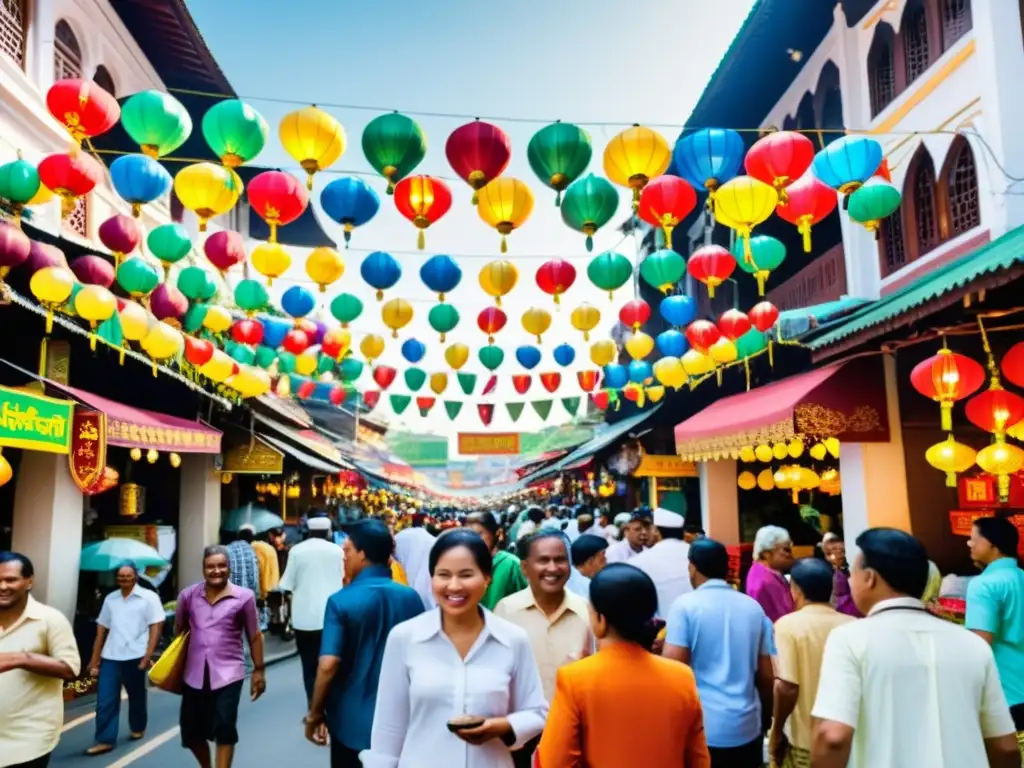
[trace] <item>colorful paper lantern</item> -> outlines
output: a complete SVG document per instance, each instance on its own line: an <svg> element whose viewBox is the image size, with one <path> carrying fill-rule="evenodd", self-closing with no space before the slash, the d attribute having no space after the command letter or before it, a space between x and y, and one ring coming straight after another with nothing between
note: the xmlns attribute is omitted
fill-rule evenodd
<svg viewBox="0 0 1024 768"><path fill-rule="evenodd" d="M957 487L957 475L966 471L974 466L977 456L977 452L969 446L957 442L951 434L947 439L928 448L925 453L925 458L928 463L935 468L946 473L946 487Z"/></svg>
<svg viewBox="0 0 1024 768"><path fill-rule="evenodd" d="M232 267L245 261L246 256L244 239L241 234L232 230L221 230L210 235L206 238L203 244L204 253L212 265L223 275Z"/></svg>
<svg viewBox="0 0 1024 768"><path fill-rule="evenodd" d="M997 477L997 485L999 498L1001 502L1009 501L1010 476L1019 472L1024 466L1024 450L1016 446L997 441L979 451L976 457L977 464L986 472Z"/></svg>
<svg viewBox="0 0 1024 768"><path fill-rule="evenodd" d="M253 268L267 279L267 285L272 286L273 280L282 276L291 267L291 258L287 251L279 244L275 242L261 242L252 250L251 261Z"/></svg>
<svg viewBox="0 0 1024 768"><path fill-rule="evenodd" d="M289 113L283 117L279 125L279 137L282 147L303 169L307 174L307 189L312 190L314 174L331 166L341 157L346 148L347 139L343 127L333 116L313 105Z"/></svg>
<svg viewBox="0 0 1024 768"><path fill-rule="evenodd" d="M277 228L295 222L305 211L309 204L308 191L292 174L270 169L257 175L248 183L247 196L252 210L269 225L269 243L277 243Z"/></svg>
<svg viewBox="0 0 1024 768"><path fill-rule="evenodd" d="M75 312L90 324L90 328L94 331L98 325L110 319L116 313L117 305L115 297L107 288L99 285L85 285L75 293L73 303ZM95 350L96 342L96 336L94 332L90 334L90 348Z"/></svg>
<svg viewBox="0 0 1024 768"><path fill-rule="evenodd" d="M423 283L432 291L438 294L438 300L443 303L445 299L445 295L453 290L460 283L462 276L462 271L454 259L446 255L435 255L428 259L420 269L420 276Z"/></svg>
<svg viewBox="0 0 1024 768"><path fill-rule="evenodd" d="M143 154L131 154L117 157L111 164L109 169L112 185L119 196L131 204L133 217L138 218L141 214L141 207L160 198L169 191L172 181L170 174L158 161Z"/></svg>
<svg viewBox="0 0 1024 768"><path fill-rule="evenodd" d="M395 258L386 252L374 251L365 257L360 267L361 277L367 284L376 289L376 295L377 301L383 301L384 291L394 286L401 277L402 272L401 267Z"/></svg>
<svg viewBox="0 0 1024 768"><path fill-rule="evenodd" d="M523 314L521 320L522 326L526 332L536 337L538 344L542 343L542 336L550 327L552 319L550 313L543 309L534 307L526 310Z"/></svg>
<svg viewBox="0 0 1024 768"><path fill-rule="evenodd" d="M165 91L155 90L146 90L134 94L126 100L121 108L121 123L127 133L135 143L139 145L142 152L152 158L158 158L169 154L180 147L191 135L193 124L187 109L174 97Z"/></svg>
<svg viewBox="0 0 1024 768"><path fill-rule="evenodd" d="M154 362L153 370L156 376L156 362L168 360L178 355L184 347L184 338L180 332L166 323L158 322L153 324L148 334L141 340L141 347Z"/></svg>
<svg viewBox="0 0 1024 768"><path fill-rule="evenodd" d="M341 360L351 347L351 334L347 329L341 328L332 328L326 333L321 341L321 351L323 355L327 356L336 361Z"/></svg>
<svg viewBox="0 0 1024 768"><path fill-rule="evenodd" d="M145 260L139 257L134 257L121 262L116 271L116 279L121 288L131 296L135 298L147 296L156 288L160 281L160 276L158 270Z"/></svg>
<svg viewBox="0 0 1024 768"><path fill-rule="evenodd" d="M682 279L686 272L686 262L680 254L673 250L661 249L648 255L640 264L640 274L648 284L666 294L674 289L677 283Z"/></svg>
<svg viewBox="0 0 1024 768"><path fill-rule="evenodd" d="M20 152L16 159L0 166L0 197L8 201L12 209L15 225L20 222L21 211L25 206L35 204L33 200L38 193L45 188L41 183L39 175L35 166L22 158Z"/></svg>
<svg viewBox="0 0 1024 768"><path fill-rule="evenodd" d="M501 309L494 307L487 307L478 314L477 323L481 331L488 335L488 342L493 345L494 339L494 335L502 330L507 323L507 316Z"/></svg>
<svg viewBox="0 0 1024 768"><path fill-rule="evenodd" d="M344 238L347 248L350 242L352 231L370 221L377 213L380 207L380 199L376 191L362 179L350 176L335 179L328 183L321 192L320 199L322 209L329 218L344 227Z"/></svg>
<svg viewBox="0 0 1024 768"><path fill-rule="evenodd" d="M574 181L584 173L592 158L593 150L589 134L581 128L573 124L557 122L548 125L538 131L532 136L527 149L527 156L531 167L543 184L556 191L556 206L560 204L562 192Z"/></svg>
<svg viewBox="0 0 1024 768"><path fill-rule="evenodd" d="M494 371L504 362L504 351L499 347L490 344L481 348L478 352L478 358L481 364L489 371Z"/></svg>
<svg viewBox="0 0 1024 768"><path fill-rule="evenodd" d="M653 180L645 186L640 196L637 214L644 221L661 229L664 235L666 248L672 249L672 232L695 208L697 200L696 194L692 186L683 179L669 175L663 175Z"/></svg>
<svg viewBox="0 0 1024 768"><path fill-rule="evenodd" d="M52 154L44 158L38 165L37 170L41 183L60 197L62 202L61 208L63 217L70 215L78 199L92 191L99 182L104 178L105 170L102 164L87 153L76 150L72 152Z"/></svg>
<svg viewBox="0 0 1024 768"><path fill-rule="evenodd" d="M853 193L879 169L883 159L882 146L874 139L859 134L843 136L829 144L817 153L812 164L813 173L818 179L844 196L844 209L847 203L847 196Z"/></svg>
<svg viewBox="0 0 1024 768"><path fill-rule="evenodd" d="M663 174L667 170L672 158L672 152L665 138L659 133L645 126L635 125L613 137L606 147L603 162L605 173L612 182L632 190L633 206L634 213L638 209L640 192L650 180Z"/></svg>
<svg viewBox="0 0 1024 768"><path fill-rule="evenodd" d="M619 313L619 319L621 323L632 330L636 331L650 319L651 313L650 307L647 302L641 299L634 299L625 303Z"/></svg>
<svg viewBox="0 0 1024 768"><path fill-rule="evenodd" d="M518 280L518 271L512 262L505 260L497 260L489 263L482 268L479 274L479 282L485 293L494 298L496 306L501 306L501 299L514 288Z"/></svg>
<svg viewBox="0 0 1024 768"><path fill-rule="evenodd" d="M681 176L697 189L705 189L709 195L709 207L714 209L713 200L718 189L736 176L742 165L745 148L743 140L739 133L731 129L707 128L687 134L677 142L673 151L674 166Z"/></svg>
<svg viewBox="0 0 1024 768"><path fill-rule="evenodd" d="M333 317L340 323L343 328L347 328L349 324L357 319L361 314L363 310L363 302L357 297L348 293L343 293L334 298L330 305L330 311Z"/></svg>
<svg viewBox="0 0 1024 768"><path fill-rule="evenodd" d="M393 194L396 183L413 171L426 155L426 138L419 124L414 120L397 112L376 116L365 128L362 137L362 146L364 154L370 165L388 181L387 194Z"/></svg>
<svg viewBox="0 0 1024 768"><path fill-rule="evenodd" d="M517 179L509 177L500 177L489 183L478 192L477 213L483 221L501 234L501 253L507 252L507 236L524 224L532 211L534 203L533 194L525 183Z"/></svg>
<svg viewBox="0 0 1024 768"><path fill-rule="evenodd" d="M313 282L317 284L321 293L325 293L328 287L343 276L345 269L345 265L340 255L332 248L325 246L320 246L312 250L306 259L305 268L307 274Z"/></svg>
<svg viewBox="0 0 1024 768"><path fill-rule="evenodd" d="M622 389L629 381L629 376L628 369L623 365L616 363L609 363L604 368L604 375L603 386L607 389Z"/></svg>
<svg viewBox="0 0 1024 768"><path fill-rule="evenodd" d="M149 300L149 306L155 317L162 321L177 322L184 317L189 308L188 299L174 286L167 283L159 283L150 295Z"/></svg>
<svg viewBox="0 0 1024 768"><path fill-rule="evenodd" d="M416 339L409 338L403 343L401 349L402 356L410 363L415 364L422 360L426 353L426 345Z"/></svg>
<svg viewBox="0 0 1024 768"><path fill-rule="evenodd" d="M752 327L751 321L747 314L735 309L730 309L723 313L718 319L717 326L723 336L730 341L735 341L746 334Z"/></svg>
<svg viewBox="0 0 1024 768"><path fill-rule="evenodd" d="M187 266L178 273L177 286L180 292L195 304L211 300L217 293L217 285L207 271L197 266Z"/></svg>
<svg viewBox="0 0 1024 768"><path fill-rule="evenodd" d="M653 375L663 385L677 390L685 384L687 376L680 360L676 357L663 357L654 363L653 368Z"/></svg>
<svg viewBox="0 0 1024 768"><path fill-rule="evenodd" d="M186 166L179 171L174 179L174 190L183 206L194 213L199 220L199 232L205 232L209 219L228 212L234 207L243 191L243 185L239 176L230 168L206 162L202 162Z"/></svg>
<svg viewBox="0 0 1024 768"><path fill-rule="evenodd" d="M659 302L659 315L670 325L677 328L685 326L695 319L697 312L697 305L693 298L682 294L678 294L671 296L667 296Z"/></svg>
<svg viewBox="0 0 1024 768"><path fill-rule="evenodd" d="M12 268L20 266L28 260L31 252L32 243L20 228L11 223L0 220L0 284Z"/></svg>
<svg viewBox="0 0 1024 768"><path fill-rule="evenodd" d="M459 313L455 307L449 304L440 304L432 307L428 314L428 322L433 330L439 333L441 343L445 342L447 333L451 332L458 324L460 319Z"/></svg>
<svg viewBox="0 0 1024 768"><path fill-rule="evenodd" d="M77 145L85 139L98 136L110 130L120 118L121 110L116 98L94 81L77 78L57 80L49 89L46 95L47 109L54 118L64 126Z"/></svg>
<svg viewBox="0 0 1024 768"><path fill-rule="evenodd" d="M619 203L619 194L613 185L607 180L591 173L569 184L565 191L561 204L561 214L563 222L569 227L586 235L585 247L589 253L593 248L593 235L614 217Z"/></svg>
<svg viewBox="0 0 1024 768"><path fill-rule="evenodd" d="M587 272L588 277L593 284L600 289L608 292L610 301L614 299L614 292L627 283L633 276L633 266L627 257L615 252L605 252L593 258L588 265Z"/></svg>
<svg viewBox="0 0 1024 768"><path fill-rule="evenodd" d="M912 370L910 376L911 383L921 395L940 403L941 425L942 430L947 432L952 430L952 409L953 403L973 395L985 382L985 372L983 367L972 359L943 348L934 355L919 363Z"/></svg>
<svg viewBox="0 0 1024 768"><path fill-rule="evenodd" d="M593 364L602 367L606 366L617 358L618 354L618 349L614 342L609 340L602 340L591 345L590 350L590 358Z"/></svg>
<svg viewBox="0 0 1024 768"><path fill-rule="evenodd" d="M258 345L263 341L264 331L262 324L258 321L251 318L247 318L236 321L231 328L231 334L233 339L240 344L253 345Z"/></svg>
<svg viewBox="0 0 1024 768"><path fill-rule="evenodd" d="M114 283L115 271L113 265L103 257L92 255L84 255L76 258L70 263L70 269L80 283L87 285L95 285L108 288Z"/></svg>
<svg viewBox="0 0 1024 768"><path fill-rule="evenodd" d="M250 105L236 99L227 99L217 103L204 114L201 125L203 135L207 144L225 167L231 169L253 160L264 148L270 130L263 117Z"/></svg>
<svg viewBox="0 0 1024 768"><path fill-rule="evenodd" d="M435 394L440 395L447 389L448 383L448 374L441 372L430 374L430 388Z"/></svg>
<svg viewBox="0 0 1024 768"><path fill-rule="evenodd" d="M695 279L705 284L710 298L714 298L716 288L728 279L735 269L737 262L734 256L726 249L717 245L708 245L697 249L690 257L687 263L687 271Z"/></svg>
<svg viewBox="0 0 1024 768"><path fill-rule="evenodd" d="M811 228L826 219L836 208L838 200L835 190L821 182L809 171L786 188L787 199L784 204L781 200L776 209L777 216L796 226L803 239L803 248L806 253L811 253Z"/></svg>
<svg viewBox="0 0 1024 768"><path fill-rule="evenodd" d="M966 403L965 414L974 425L983 430L991 433L1000 441L1005 435L1006 431L1024 419L1024 398L1004 389L997 379L992 379L987 390L970 398Z"/></svg>
<svg viewBox="0 0 1024 768"><path fill-rule="evenodd" d="M779 311L774 305L767 301L762 301L753 307L747 314L754 328L760 332L764 333L772 329L778 320L779 316Z"/></svg>
<svg viewBox="0 0 1024 768"><path fill-rule="evenodd" d="M708 353L715 363L722 365L730 363L738 359L738 351L736 345L729 339L723 336L710 346Z"/></svg>
<svg viewBox="0 0 1024 768"><path fill-rule="evenodd" d="M596 308L586 303L583 303L574 309L569 317L573 328L582 333L584 341L589 341L589 334L599 324L601 317L600 311Z"/></svg>
<svg viewBox="0 0 1024 768"><path fill-rule="evenodd" d="M1018 342L1011 347L1003 357L1000 366L1004 377L1013 384L1019 387L1024 387L1024 342Z"/></svg>
<svg viewBox="0 0 1024 768"><path fill-rule="evenodd" d="M381 311L382 319L386 327L392 330L392 338L398 338L398 332L411 322L414 313L412 305L406 300L399 298L394 298L384 304Z"/></svg>
<svg viewBox="0 0 1024 768"><path fill-rule="evenodd" d="M164 268L165 280L169 275L171 267L186 257L192 251L192 244L187 231L181 224L173 222L153 228L147 237L147 245L150 251L160 262Z"/></svg>
<svg viewBox="0 0 1024 768"><path fill-rule="evenodd" d="M574 347L570 344L564 343L557 346L552 353L555 360L560 366L567 367L573 364L576 354Z"/></svg>
<svg viewBox="0 0 1024 768"><path fill-rule="evenodd" d="M266 307L269 301L269 296L264 286L256 280L248 279L242 279L235 288L234 297L236 305L249 315Z"/></svg>
<svg viewBox="0 0 1024 768"><path fill-rule="evenodd" d="M899 209L902 197L900 192L894 185L877 177L872 177L848 197L847 208L850 218L863 226L877 238L883 221Z"/></svg>
<svg viewBox="0 0 1024 768"><path fill-rule="evenodd" d="M541 265L536 274L536 282L539 288L546 293L553 296L555 305L560 304L560 296L572 286L576 278L576 271L572 264L561 258L548 261ZM569 202L567 198L562 207L564 211Z"/></svg>
<svg viewBox="0 0 1024 768"><path fill-rule="evenodd" d="M439 178L425 175L418 175L405 178L396 185L393 192L396 206L399 212L419 230L417 246L420 251L425 248L425 230L448 212L452 202L451 190L446 183Z"/></svg>
<svg viewBox="0 0 1024 768"><path fill-rule="evenodd" d="M721 332L715 324L707 320L699 319L689 324L685 331L685 335L691 347L701 353L707 353L710 349L722 336Z"/></svg>
<svg viewBox="0 0 1024 768"><path fill-rule="evenodd" d="M542 352L534 346L530 345L524 345L517 347L515 353L516 361L527 370L531 370L539 364L542 358Z"/></svg>
<svg viewBox="0 0 1024 768"><path fill-rule="evenodd" d="M774 187L779 196L780 205L785 205L788 199L786 189L808 171L814 158L815 152L814 142L803 134L793 131L775 131L761 138L747 151L744 161L744 166L748 175Z"/></svg>
<svg viewBox="0 0 1024 768"><path fill-rule="evenodd" d="M446 348L445 353L445 360L451 368L457 371L465 365L469 358L470 350L465 344L457 343Z"/></svg>
<svg viewBox="0 0 1024 768"><path fill-rule="evenodd" d="M98 228L98 235L102 244L114 255L115 267L120 264L125 255L135 250L141 241L142 231L138 222L132 217L121 214L117 214L103 221Z"/></svg>
<svg viewBox="0 0 1024 768"><path fill-rule="evenodd" d="M656 338L656 344L659 351L662 355L669 357L681 357L689 347L684 334L674 329L670 329L659 334Z"/></svg>
<svg viewBox="0 0 1024 768"><path fill-rule="evenodd" d="M511 156L511 141L507 134L497 126L477 119L454 130L447 139L445 150L448 161L454 171L462 179L474 190L472 201L474 205L478 203L478 190L482 189L487 183L501 175L507 167Z"/></svg>
<svg viewBox="0 0 1024 768"><path fill-rule="evenodd" d="M785 245L779 240L773 237L765 235L757 235L745 240L742 253L738 242L734 247L733 256L741 269L753 275L758 285L758 295L763 297L766 282L772 272L779 267L784 260L786 255Z"/></svg>
<svg viewBox="0 0 1024 768"><path fill-rule="evenodd" d="M385 340L381 337L375 334L371 334L364 337L360 343L360 351L366 359L372 363L383 354L385 347Z"/></svg>
<svg viewBox="0 0 1024 768"><path fill-rule="evenodd" d="M624 346L627 352L633 360L642 360L649 356L653 350L655 345L653 338L647 334L641 331L636 331L625 341Z"/></svg>
<svg viewBox="0 0 1024 768"><path fill-rule="evenodd" d="M715 369L716 365L715 361L708 355L696 349L690 349L681 357L681 362L688 377L695 378L699 377L711 372Z"/></svg>
<svg viewBox="0 0 1024 768"><path fill-rule="evenodd" d="M743 244L744 262L749 264L752 258L749 243L753 228L770 217L779 202L778 192L771 186L750 176L739 176L722 185L716 192L714 214L718 222L734 230Z"/></svg>

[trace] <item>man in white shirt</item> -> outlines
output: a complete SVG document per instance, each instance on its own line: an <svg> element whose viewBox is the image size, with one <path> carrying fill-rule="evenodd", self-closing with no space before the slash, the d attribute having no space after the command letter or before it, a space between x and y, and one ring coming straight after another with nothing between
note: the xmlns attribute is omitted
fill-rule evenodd
<svg viewBox="0 0 1024 768"><path fill-rule="evenodd" d="M623 538L609 546L606 555L607 563L628 562L647 549L648 532L652 524L652 515L650 509L646 507L642 507L635 510L629 517L622 530Z"/></svg>
<svg viewBox="0 0 1024 768"><path fill-rule="evenodd" d="M826 642L817 697L811 715L817 720L811 760L814 768L904 768L908 766L1021 768L1015 732L990 647L980 638L956 625L931 616L919 599L928 582L928 557L923 545L909 534L892 528L868 529L857 538L850 583L853 599L866 618L833 629Z"/></svg>
<svg viewBox="0 0 1024 768"><path fill-rule="evenodd" d="M286 569L279 586L282 591L291 593L291 619L301 663L307 699L311 698L318 666L325 611L328 600L343 584L344 555L342 548L330 540L331 520L325 516L311 516L308 521L309 538L291 548Z"/></svg>
<svg viewBox="0 0 1024 768"><path fill-rule="evenodd" d="M658 618L666 619L673 602L682 595L692 591L689 575L689 546L683 539L683 528L685 520L682 515L663 508L656 508L653 514L653 524L658 530L661 540L654 546L631 559L628 563L646 572L655 583L659 601Z"/></svg>

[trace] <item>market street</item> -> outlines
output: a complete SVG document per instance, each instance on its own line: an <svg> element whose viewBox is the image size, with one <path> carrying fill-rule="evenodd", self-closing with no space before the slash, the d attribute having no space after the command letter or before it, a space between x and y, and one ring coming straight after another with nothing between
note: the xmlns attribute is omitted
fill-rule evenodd
<svg viewBox="0 0 1024 768"><path fill-rule="evenodd" d="M238 717L239 741L235 764L250 766L300 764L305 765L328 765L329 750L318 748L305 740L301 720L306 711L300 666L297 658L268 667L268 691L258 702L252 703L244 696ZM84 755L84 751L93 744L94 724L90 709L70 709L65 716L65 731L51 761L51 766L90 766L94 768L164 768L194 764L193 758L181 748L178 727L180 697L149 689L149 726L145 740L128 743L127 702L122 702L119 744L114 752L93 759Z"/></svg>

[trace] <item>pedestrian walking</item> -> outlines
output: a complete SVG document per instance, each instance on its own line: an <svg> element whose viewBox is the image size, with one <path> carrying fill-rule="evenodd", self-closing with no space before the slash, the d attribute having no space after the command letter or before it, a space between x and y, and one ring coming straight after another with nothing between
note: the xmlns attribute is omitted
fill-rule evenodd
<svg viewBox="0 0 1024 768"><path fill-rule="evenodd" d="M229 557L230 581L237 586L250 590L258 599L260 592L260 570L259 561L252 546L255 536L255 528L251 523L242 524L236 534L224 537L229 540L226 546Z"/></svg>
<svg viewBox="0 0 1024 768"><path fill-rule="evenodd" d="M506 619L523 629L528 636L534 659L539 670L545 698L550 702L554 694L557 669L591 654L593 647L587 599L567 589L570 576L569 547L568 540L561 531L541 531L520 542L523 568L529 587L503 599L495 607L495 615ZM532 756L540 740L539 735L513 754L516 768L530 768Z"/></svg>
<svg viewBox="0 0 1024 768"><path fill-rule="evenodd" d="M268 606L268 598L270 593L278 587L280 580L279 562L277 552L267 540L256 538L251 543L251 547L256 557L258 569L258 582L257 603L259 610L261 631L265 632L269 629L270 621L270 612Z"/></svg>
<svg viewBox="0 0 1024 768"><path fill-rule="evenodd" d="M845 543L836 533L828 532L824 536L820 545L826 560L834 569L832 603L837 611L855 618L862 618L861 613L857 609L850 592L849 581L849 570L845 548Z"/></svg>
<svg viewBox="0 0 1024 768"><path fill-rule="evenodd" d="M774 679L772 625L759 604L727 583L728 551L721 543L706 538L694 541L689 550L689 572L694 591L678 598L669 612L663 656L688 664L694 672L704 714L704 725L712 768L760 768L763 764L763 738L771 712Z"/></svg>
<svg viewBox="0 0 1024 768"><path fill-rule="evenodd" d="M122 688L128 695L129 739L135 741L144 737L147 726L147 704L146 675L160 639L165 621L164 609L156 593L139 585L137 567L132 563L124 563L116 569L117 590L105 597L97 622L97 633L89 666L90 674L98 679L95 726L95 744L86 751L86 755L95 756L112 751L117 742Z"/></svg>
<svg viewBox="0 0 1024 768"><path fill-rule="evenodd" d="M813 737L811 712L817 692L825 644L832 630L855 619L836 610L831 604L833 585L833 571L829 564L819 559L807 558L796 562L791 571L791 588L796 610L778 620L774 626L777 655L770 751L776 768L810 768Z"/></svg>
<svg viewBox="0 0 1024 768"><path fill-rule="evenodd" d="M547 515L544 510L536 506L531 506L524 511L525 519L519 525L515 535L515 541L517 542L536 532L547 517ZM486 512L483 514L489 514L494 515Z"/></svg>
<svg viewBox="0 0 1024 768"><path fill-rule="evenodd" d="M767 616L773 623L783 616L795 611L795 607L789 585L785 577L793 563L792 540L787 530L777 526L764 526L757 531L753 547L753 561L746 578L746 593L759 603Z"/></svg>
<svg viewBox="0 0 1024 768"><path fill-rule="evenodd" d="M400 531L394 536L395 550L395 558L404 570L408 584L420 595L424 608L428 610L435 607L428 565L429 553L435 541L435 537L429 533L423 525L423 516L414 516L412 527Z"/></svg>
<svg viewBox="0 0 1024 768"><path fill-rule="evenodd" d="M428 764L450 768L513 768L510 749L519 749L542 731L548 707L526 632L480 606L492 571L492 554L488 545L472 530L455 530L438 538L431 553L429 565L438 608L394 627L386 642L369 750L360 753L364 768L417 768Z"/></svg>
<svg viewBox="0 0 1024 768"><path fill-rule="evenodd" d="M689 546L683 539L685 518L679 514L663 508L656 508L653 514L653 523L662 539L657 544L632 559L631 564L641 569L650 576L656 587L659 598L658 619L666 619L669 611L676 599L692 590L688 568Z"/></svg>
<svg viewBox="0 0 1024 768"><path fill-rule="evenodd" d="M59 741L64 714L63 683L77 678L80 670L80 658L71 624L59 611L36 601L30 594L34 578L33 563L23 554L0 551L0 768L46 768Z"/></svg>
<svg viewBox="0 0 1024 768"><path fill-rule="evenodd" d="M175 634L189 633L183 681L179 726L183 746L192 752L201 768L212 767L208 741L215 744L217 768L230 768L238 740L237 715L246 671L243 644L248 644L254 666L250 684L250 694L253 701L259 698L266 690L263 638L259 625L254 592L230 582L229 555L226 547L216 545L207 548L203 555L203 581L185 588L178 597L175 622Z"/></svg>
<svg viewBox="0 0 1024 768"><path fill-rule="evenodd" d="M648 508L643 507L634 511L630 516L622 531L623 535L622 539L609 546L606 555L607 563L628 562L647 549L648 533L652 525L652 514Z"/></svg>
<svg viewBox="0 0 1024 768"><path fill-rule="evenodd" d="M524 589L528 586L519 558L503 548L505 542L501 528L494 514L487 511L471 514L467 520L467 527L480 535L492 554L492 563L489 582L481 603L487 610L493 610L501 599ZM542 520L543 511L538 507L533 507L534 516L540 515ZM520 532L520 540L526 537ZM436 598L436 585L433 591Z"/></svg>
<svg viewBox="0 0 1024 768"><path fill-rule="evenodd" d="M659 601L653 581L643 572L627 564L613 564L596 575L591 583L590 623L598 644L597 654L559 669L548 719L536 754L540 768L621 768L632 765L665 768L710 768L710 759L705 740L702 711L694 676L689 667L656 656L646 651L653 640L653 618Z"/></svg>
<svg viewBox="0 0 1024 768"><path fill-rule="evenodd" d="M905 768L909 766L1020 768L1021 762L1014 728L991 649L979 636L929 613L919 598L924 593L928 577L928 557L923 545L907 532L875 527L857 537L850 584L858 609L867 617L835 628L827 638L816 700L811 714L817 720L812 751L813 768Z"/></svg>
<svg viewBox="0 0 1024 768"><path fill-rule="evenodd" d="M318 670L309 710L305 720L307 738L318 744L326 744L326 731L330 734L331 768L360 768L359 752L370 747L371 729L386 638L395 626L422 613L424 609L421 598L414 590L393 581L388 563L395 544L385 524L378 520L364 520L351 525L344 546L346 587L333 594L327 604Z"/></svg>
<svg viewBox="0 0 1024 768"><path fill-rule="evenodd" d="M585 533L577 537L571 546L571 554L574 567L586 578L593 579L606 565L606 552L609 547L608 541L603 537Z"/></svg>
<svg viewBox="0 0 1024 768"><path fill-rule="evenodd" d="M332 522L325 515L309 518L308 538L291 548L287 568L279 585L281 590L291 594L291 620L301 664L304 684L308 703L312 696L320 652L325 611L328 600L343 584L344 553L341 547L330 540Z"/></svg>

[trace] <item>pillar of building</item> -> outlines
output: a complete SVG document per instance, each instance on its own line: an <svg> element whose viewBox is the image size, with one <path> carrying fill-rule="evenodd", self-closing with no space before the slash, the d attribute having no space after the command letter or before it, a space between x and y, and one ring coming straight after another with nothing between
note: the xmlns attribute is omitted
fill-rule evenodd
<svg viewBox="0 0 1024 768"><path fill-rule="evenodd" d="M736 460L718 460L698 463L702 525L707 536L726 545L735 545L741 543L739 517Z"/></svg>
<svg viewBox="0 0 1024 768"><path fill-rule="evenodd" d="M28 17L29 29L29 40L26 49L26 72L30 73L40 92L45 94L55 80L55 28L58 20L55 10L55 0L40 0L34 3Z"/></svg>
<svg viewBox="0 0 1024 768"><path fill-rule="evenodd" d="M70 475L66 455L25 450L22 456L16 482L13 518L12 549L30 558L36 571L32 595L38 600L61 611L70 621L74 618L78 592L80 558L84 523L83 496Z"/></svg>
<svg viewBox="0 0 1024 768"><path fill-rule="evenodd" d="M218 543L221 512L221 485L219 476L214 470L214 456L205 454L183 454L180 474L180 505L177 556L178 574L178 586L183 587L202 579L202 553L207 546Z"/></svg>

